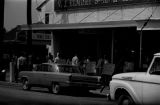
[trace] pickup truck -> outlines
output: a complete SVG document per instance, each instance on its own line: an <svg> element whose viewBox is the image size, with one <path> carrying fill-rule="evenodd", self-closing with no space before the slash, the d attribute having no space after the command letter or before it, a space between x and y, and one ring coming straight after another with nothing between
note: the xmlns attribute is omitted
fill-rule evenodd
<svg viewBox="0 0 160 105"><path fill-rule="evenodd" d="M22 71L19 73L19 77L22 82L24 91L25 90L29 90L32 87L46 87L48 88L50 92L57 94L60 92L61 88L66 87L76 87L76 89L81 89L90 90L97 89L101 88L101 82L100 82L101 77L99 76L90 76L82 74L78 66L69 65L65 64L47 63L43 63L39 65L34 70L30 71Z"/></svg>
<svg viewBox="0 0 160 105"><path fill-rule="evenodd" d="M117 74L112 76L112 80L110 82L110 96L111 100L116 100L118 104L119 105L160 105L160 53L156 53L153 58L146 72L139 72L125 73Z"/></svg>

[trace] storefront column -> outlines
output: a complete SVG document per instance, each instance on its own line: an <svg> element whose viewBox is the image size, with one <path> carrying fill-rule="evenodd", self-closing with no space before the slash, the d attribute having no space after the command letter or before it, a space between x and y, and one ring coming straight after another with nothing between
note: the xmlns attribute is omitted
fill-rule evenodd
<svg viewBox="0 0 160 105"><path fill-rule="evenodd" d="M141 69L142 63L142 40L143 34L141 29L140 34L140 44L139 49L140 47L139 52L140 50L139 55L140 53L139 58L139 69Z"/></svg>
<svg viewBox="0 0 160 105"><path fill-rule="evenodd" d="M111 49L111 63L114 63L114 30L112 30L112 36Z"/></svg>
<svg viewBox="0 0 160 105"><path fill-rule="evenodd" d="M51 53L53 56L53 58L55 58L54 47L54 38L53 31L51 31Z"/></svg>

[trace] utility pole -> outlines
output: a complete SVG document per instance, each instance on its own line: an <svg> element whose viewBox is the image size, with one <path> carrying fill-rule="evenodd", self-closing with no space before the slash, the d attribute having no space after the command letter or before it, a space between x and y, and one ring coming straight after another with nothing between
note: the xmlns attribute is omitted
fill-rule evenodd
<svg viewBox="0 0 160 105"><path fill-rule="evenodd" d="M4 35L6 32L5 28L4 27L4 7L5 1L4 0L0 0L0 11L1 15L0 24L0 61L1 59L2 54L1 56L2 52L3 53L2 47L3 45Z"/></svg>
<svg viewBox="0 0 160 105"><path fill-rule="evenodd" d="M32 59L28 56L32 54L32 26L31 28L32 22L32 0L27 0L27 24L29 28L29 30L27 32L27 59L28 65L28 69L29 71L31 66L32 68L32 62L30 60Z"/></svg>
<svg viewBox="0 0 160 105"><path fill-rule="evenodd" d="M0 0L0 9L1 17L0 24L0 28L3 29L4 25L4 0Z"/></svg>
<svg viewBox="0 0 160 105"><path fill-rule="evenodd" d="M27 0L27 24L30 25L32 24L32 0Z"/></svg>
<svg viewBox="0 0 160 105"><path fill-rule="evenodd" d="M5 4L4 0L0 0L0 11L1 15L0 24L0 41L3 41L4 29L4 2Z"/></svg>
<svg viewBox="0 0 160 105"><path fill-rule="evenodd" d="M30 48L31 50L32 42L32 27L31 29L32 21L32 0L27 0L27 24L29 28L28 32L27 33L27 45L28 49L27 53L29 53L27 55L31 53L30 50L31 52Z"/></svg>

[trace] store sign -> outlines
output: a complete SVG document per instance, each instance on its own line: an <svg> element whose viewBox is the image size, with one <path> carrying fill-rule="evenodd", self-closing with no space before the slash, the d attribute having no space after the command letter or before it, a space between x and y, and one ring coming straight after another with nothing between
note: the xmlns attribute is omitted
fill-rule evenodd
<svg viewBox="0 0 160 105"><path fill-rule="evenodd" d="M105 7L112 6L117 5L115 6L120 5L120 6L123 5L130 5L137 4L142 3L140 4L149 3L155 3L160 2L160 0L55 0L55 4L54 2L55 6L53 7L55 7L55 11L61 11L68 10L83 9L81 8L85 9L90 8Z"/></svg>
<svg viewBox="0 0 160 105"><path fill-rule="evenodd" d="M33 33L32 35L32 39L35 40L51 40L51 34L38 33Z"/></svg>

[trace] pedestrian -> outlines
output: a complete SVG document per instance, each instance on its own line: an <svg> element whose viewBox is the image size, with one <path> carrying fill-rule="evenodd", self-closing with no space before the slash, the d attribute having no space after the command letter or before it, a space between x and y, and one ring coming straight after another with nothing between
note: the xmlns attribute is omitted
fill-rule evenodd
<svg viewBox="0 0 160 105"><path fill-rule="evenodd" d="M26 69L26 65L27 63L26 58L23 53L22 55L18 57L17 61L17 65L18 73L21 71L27 70Z"/></svg>
<svg viewBox="0 0 160 105"><path fill-rule="evenodd" d="M72 59L72 65L78 65L78 59L79 61L77 54L75 54L75 55Z"/></svg>
<svg viewBox="0 0 160 105"><path fill-rule="evenodd" d="M109 82L111 79L113 71L114 71L114 65L109 63L108 59L107 58L105 54L104 56L102 66L101 78L102 86L103 86L100 91L101 93L107 85L108 86L109 86ZM112 73L111 72L112 70Z"/></svg>
<svg viewBox="0 0 160 105"><path fill-rule="evenodd" d="M33 67L33 56L30 54L28 57L28 70L31 71L32 71Z"/></svg>
<svg viewBox="0 0 160 105"><path fill-rule="evenodd" d="M48 55L48 63L52 63L53 61L53 56L50 52Z"/></svg>
<svg viewBox="0 0 160 105"><path fill-rule="evenodd" d="M17 64L17 56L13 54L12 59L11 63L12 62L13 62L13 66L14 76L15 82L18 82L18 77Z"/></svg>
<svg viewBox="0 0 160 105"><path fill-rule="evenodd" d="M59 59L60 61L59 53L58 51L54 60L54 63L58 63Z"/></svg>
<svg viewBox="0 0 160 105"><path fill-rule="evenodd" d="M71 62L69 58L68 58L66 62L66 64L71 64Z"/></svg>
<svg viewBox="0 0 160 105"><path fill-rule="evenodd" d="M98 60L96 68L97 68L97 74L100 75L101 75L103 67L103 58L101 56Z"/></svg>

